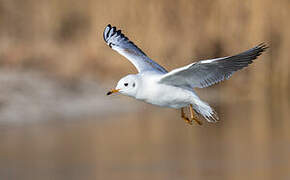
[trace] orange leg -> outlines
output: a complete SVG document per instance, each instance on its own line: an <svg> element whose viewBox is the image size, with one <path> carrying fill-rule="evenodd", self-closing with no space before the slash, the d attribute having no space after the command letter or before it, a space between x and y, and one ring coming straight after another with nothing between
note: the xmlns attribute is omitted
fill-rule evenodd
<svg viewBox="0 0 290 180"><path fill-rule="evenodd" d="M195 115L192 105L190 103L189 110L190 108L191 119L191 123L192 121L193 119L198 125L202 125L202 123Z"/></svg>
<svg viewBox="0 0 290 180"><path fill-rule="evenodd" d="M185 116L184 108L181 108L181 116L185 121L187 123L191 125L192 125L192 120Z"/></svg>

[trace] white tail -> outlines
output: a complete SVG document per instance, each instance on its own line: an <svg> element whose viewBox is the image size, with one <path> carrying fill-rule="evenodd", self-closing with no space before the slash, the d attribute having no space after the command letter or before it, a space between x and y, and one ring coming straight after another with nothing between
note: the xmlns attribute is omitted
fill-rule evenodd
<svg viewBox="0 0 290 180"><path fill-rule="evenodd" d="M214 109L210 107L207 103L199 99L197 102L195 99L195 104L193 104L193 107L196 112L201 115L209 122L216 122L220 119L219 118L217 114L214 110Z"/></svg>

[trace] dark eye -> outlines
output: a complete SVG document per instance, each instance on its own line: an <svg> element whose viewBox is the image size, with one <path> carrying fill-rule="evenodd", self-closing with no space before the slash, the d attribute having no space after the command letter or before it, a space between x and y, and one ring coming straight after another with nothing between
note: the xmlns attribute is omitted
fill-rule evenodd
<svg viewBox="0 0 290 180"><path fill-rule="evenodd" d="M124 83L124 86L128 86L128 83Z"/></svg>
<svg viewBox="0 0 290 180"><path fill-rule="evenodd" d="M134 82L132 86L135 87L135 83Z"/></svg>

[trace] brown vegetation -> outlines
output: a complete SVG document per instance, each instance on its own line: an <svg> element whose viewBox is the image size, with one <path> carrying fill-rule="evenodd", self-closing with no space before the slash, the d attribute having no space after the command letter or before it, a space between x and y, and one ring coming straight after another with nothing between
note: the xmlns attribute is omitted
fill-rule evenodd
<svg viewBox="0 0 290 180"><path fill-rule="evenodd" d="M0 60L1 82L8 82L3 76L11 71L28 72L32 71L52 75L58 79L82 79L86 77L95 78L96 82L116 81L125 74L137 72L125 58L114 52L104 43L102 35L104 27L109 23L122 29L124 33L150 57L169 70L185 65L197 60L225 56L241 52L262 42L266 42L271 47L249 68L235 74L231 80L211 88L198 91L201 96L215 106L222 119L218 125L206 126L202 129L185 127L178 119L179 114L169 110L163 110L145 105L146 109L139 109L145 115L140 118L140 113L135 112L126 116L122 114L121 119L114 126L112 122L102 124L97 121L86 121L86 119L119 119L115 114L106 116L96 113L93 118L89 117L81 118L85 122L72 127L66 127L66 121L53 122L53 127L41 125L36 133L29 127L15 131L7 131L1 140L0 154L4 159L0 165L0 179L3 174L20 179L33 179L33 169L37 169L37 179L43 179L42 170L52 168L44 172L60 179L75 177L81 177L108 179L119 179L123 177L137 179L142 176L146 179L156 178L175 179L193 178L214 179L289 179L289 148L290 128L289 113L290 89L289 71L290 23L290 0L263 0L241 1L218 0L214 1L182 0L178 1L154 0L143 1L129 0L120 1L66 0L0 0ZM0 97L0 117L3 117L3 108L11 99L9 90ZM73 173L83 162L83 167L93 168L81 171L84 176L78 176ZM28 163L29 175L20 169L24 167L19 161ZM6 169L19 172L14 176L10 176ZM25 152L31 156L23 158L22 150L26 145ZM66 92L62 87L61 93L57 93L56 100ZM89 154L78 152L88 150L81 147L88 147ZM66 93L64 97L69 108L68 97ZM76 102L87 103L76 98L72 98ZM48 87L52 88L60 86L60 83ZM12 93L22 92L20 87ZM72 171L64 175L57 172ZM92 94L92 89L82 91ZM54 110L53 100L49 107ZM84 94L80 97L91 98ZM89 107L93 109L94 102ZM40 113L39 117L47 115ZM88 138L90 143L84 143ZM15 82L21 81L17 77ZM98 90L99 95L104 92ZM42 157L48 161L41 161ZM52 95L54 90L49 89Z"/></svg>

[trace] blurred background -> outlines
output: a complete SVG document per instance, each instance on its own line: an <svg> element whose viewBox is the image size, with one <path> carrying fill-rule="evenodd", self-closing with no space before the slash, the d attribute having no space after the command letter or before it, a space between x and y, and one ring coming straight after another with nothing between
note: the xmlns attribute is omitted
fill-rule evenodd
<svg viewBox="0 0 290 180"><path fill-rule="evenodd" d="M140 1L130 0L119 1L75 0L0 0L0 180L20 179L24 180L41 179L195 179L264 179L290 179L290 148L289 93L290 1L286 0L275 1L271 0L238 1L220 0L215 1L183 0L177 1L157 0ZM148 55L169 70L203 59L232 55L253 47L264 41L271 47L248 68L236 73L230 80L205 89L197 89L198 94L215 108L220 117L220 123L188 126L181 118L178 110L155 107L124 96L105 96L106 92L115 86L119 79L129 73L136 73L135 68L123 57L110 49L103 41L102 33L108 23L118 27Z"/></svg>

